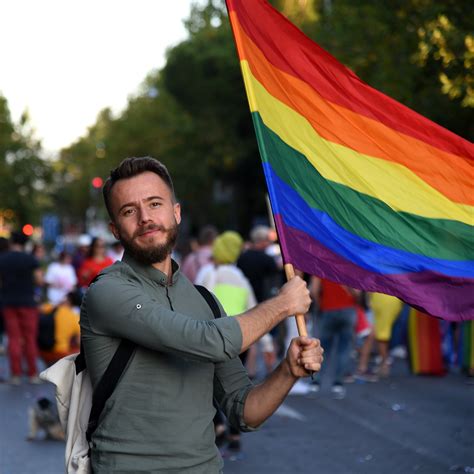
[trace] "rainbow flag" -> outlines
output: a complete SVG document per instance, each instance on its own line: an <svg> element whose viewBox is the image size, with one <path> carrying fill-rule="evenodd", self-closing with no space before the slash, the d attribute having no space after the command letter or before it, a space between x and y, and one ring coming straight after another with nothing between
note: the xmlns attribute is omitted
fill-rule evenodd
<svg viewBox="0 0 474 474"><path fill-rule="evenodd" d="M474 319L474 145L418 114L364 83L352 72L307 37L264 0L226 0L263 164L271 202L284 259L300 270L356 288L395 295L411 305L448 320Z"/></svg>
<svg viewBox="0 0 474 474"><path fill-rule="evenodd" d="M416 374L433 375L442 375L446 372L443 361L442 354L442 343L440 321L429 316L411 307L408 322L408 344L412 371Z"/></svg>

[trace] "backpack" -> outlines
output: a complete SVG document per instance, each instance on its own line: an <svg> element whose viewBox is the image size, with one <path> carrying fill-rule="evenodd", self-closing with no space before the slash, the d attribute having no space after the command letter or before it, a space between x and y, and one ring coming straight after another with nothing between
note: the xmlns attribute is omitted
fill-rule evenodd
<svg viewBox="0 0 474 474"><path fill-rule="evenodd" d="M53 383L56 388L56 402L60 421L65 434L66 441L65 454L65 465L67 474L91 474L90 453L91 437L97 427L99 418L107 400L112 394L136 347L136 343L126 340L122 340L107 368L93 392L91 381L87 369L83 346L82 345L79 353L66 356L47 369L40 373L40 378L45 381ZM211 293L204 287L195 284L196 288L206 301L213 313L214 318L221 317L220 309Z"/></svg>

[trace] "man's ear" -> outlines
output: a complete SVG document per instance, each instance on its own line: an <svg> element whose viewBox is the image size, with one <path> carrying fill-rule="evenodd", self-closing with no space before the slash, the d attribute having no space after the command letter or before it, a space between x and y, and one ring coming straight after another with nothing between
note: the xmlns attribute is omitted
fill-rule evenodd
<svg viewBox="0 0 474 474"><path fill-rule="evenodd" d="M120 240L120 234L117 228L117 227L113 221L110 221L109 224L109 228L112 233L117 240Z"/></svg>
<svg viewBox="0 0 474 474"><path fill-rule="evenodd" d="M181 210L180 203L175 203L174 206L174 213L175 219L178 225L180 224L181 220Z"/></svg>

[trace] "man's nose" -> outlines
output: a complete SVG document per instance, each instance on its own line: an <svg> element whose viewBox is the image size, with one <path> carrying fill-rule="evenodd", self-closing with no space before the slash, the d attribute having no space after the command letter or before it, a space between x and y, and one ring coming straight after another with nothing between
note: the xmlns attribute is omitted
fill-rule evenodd
<svg viewBox="0 0 474 474"><path fill-rule="evenodd" d="M139 210L139 220L141 224L145 223L150 221L151 219L149 212L149 210L145 207L147 206L141 206Z"/></svg>

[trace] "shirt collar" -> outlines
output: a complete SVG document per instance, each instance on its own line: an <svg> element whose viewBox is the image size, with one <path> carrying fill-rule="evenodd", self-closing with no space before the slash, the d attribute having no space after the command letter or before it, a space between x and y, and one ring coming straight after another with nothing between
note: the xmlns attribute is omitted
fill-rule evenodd
<svg viewBox="0 0 474 474"><path fill-rule="evenodd" d="M132 257L129 253L125 252L123 256L122 261L130 266L135 272L152 280L163 286L168 286L168 278L166 274L157 269L150 265L144 264L138 261ZM170 285L173 285L176 281L179 275L180 271L178 263L175 260L171 259L172 269L172 276Z"/></svg>

